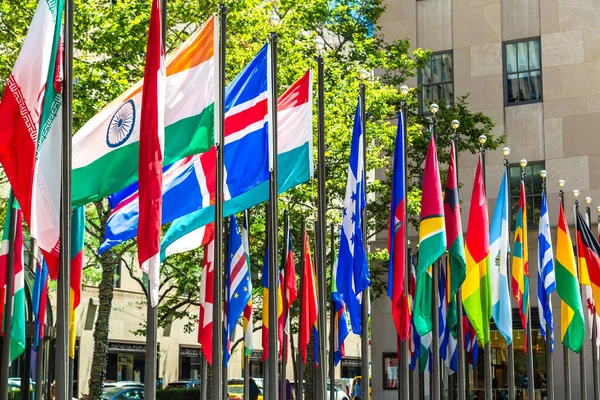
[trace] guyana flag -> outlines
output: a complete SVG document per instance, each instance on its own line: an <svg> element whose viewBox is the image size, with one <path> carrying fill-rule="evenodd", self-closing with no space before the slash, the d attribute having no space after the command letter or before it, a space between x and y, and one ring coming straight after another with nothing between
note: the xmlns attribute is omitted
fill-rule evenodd
<svg viewBox="0 0 600 400"><path fill-rule="evenodd" d="M529 315L529 278L528 255L527 228L527 219L524 181L521 180L519 204L516 216L516 222L512 266L512 284L513 294L517 302L523 328L527 332L526 328ZM524 339L524 352L527 353L527 338Z"/></svg>
<svg viewBox="0 0 600 400"><path fill-rule="evenodd" d="M585 326L577 273L573 248L562 204L561 203L558 223L556 247L556 263L555 267L556 281L556 289L561 301L561 340L562 344L577 353L581 350L585 335Z"/></svg>
<svg viewBox="0 0 600 400"><path fill-rule="evenodd" d="M482 174L482 160L480 155L473 185L465 247L467 271L465 280L462 286L463 306L470 322L482 344L489 342L489 321L492 315L491 300L491 288L489 270L490 266L489 245L489 222L486 197Z"/></svg>
<svg viewBox="0 0 600 400"><path fill-rule="evenodd" d="M432 306L432 272L431 267L434 262L443 255L446 250L446 240L443 203L435 138L432 134L425 162L423 179L419 234L419 252L416 295L413 319L416 330L422 336L431 332L433 323Z"/></svg>

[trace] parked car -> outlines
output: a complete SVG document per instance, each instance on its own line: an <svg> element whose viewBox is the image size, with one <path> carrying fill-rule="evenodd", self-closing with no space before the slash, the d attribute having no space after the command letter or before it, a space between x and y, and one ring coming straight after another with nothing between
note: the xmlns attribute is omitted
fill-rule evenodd
<svg viewBox="0 0 600 400"><path fill-rule="evenodd" d="M102 400L144 400L144 391L143 387L110 387L104 389L102 395Z"/></svg>
<svg viewBox="0 0 600 400"><path fill-rule="evenodd" d="M144 384L140 382L134 381L120 381L116 382L105 382L103 387L106 388L111 388L115 387L120 388L127 388L131 387L138 388L144 388Z"/></svg>
<svg viewBox="0 0 600 400"><path fill-rule="evenodd" d="M228 381L228 399L233 400L243 400L244 388L244 379L234 378L229 380ZM263 400L263 395L262 378L260 385L257 381L257 379L255 379L260 392L259 397L258 395L258 400Z"/></svg>
<svg viewBox="0 0 600 400"><path fill-rule="evenodd" d="M199 388L200 386L200 380L188 380L184 381L177 381L169 383L166 387L165 390L174 389L188 389Z"/></svg>
<svg viewBox="0 0 600 400"><path fill-rule="evenodd" d="M346 393L346 395L350 396L350 392L352 385L353 380L350 378L337 378L335 381L335 386L340 390Z"/></svg>

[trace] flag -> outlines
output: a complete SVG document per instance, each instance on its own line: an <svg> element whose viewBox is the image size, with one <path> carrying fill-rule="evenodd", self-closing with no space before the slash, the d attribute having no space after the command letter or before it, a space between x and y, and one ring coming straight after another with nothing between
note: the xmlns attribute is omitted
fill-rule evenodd
<svg viewBox="0 0 600 400"><path fill-rule="evenodd" d="M479 348L477 339L477 335L473 326L470 322L468 317L463 308L463 326L465 350L466 350L468 363L472 366L473 370L476 370L477 366L477 360Z"/></svg>
<svg viewBox="0 0 600 400"><path fill-rule="evenodd" d="M251 286L249 269L245 249L235 215L230 216L228 249L230 257L227 258L225 290L225 315L224 324L225 328L224 343L224 365L228 367L228 363L231 353L231 342L236 325L249 301L251 301Z"/></svg>
<svg viewBox="0 0 600 400"><path fill-rule="evenodd" d="M471 199L470 209L465 249L467 264L467 273L465 281L462 286L463 305L471 324L482 344L488 343L489 337L489 321L492 315L489 267L490 258L489 249L489 223L486 197L482 173L482 160L480 155L476 171Z"/></svg>
<svg viewBox="0 0 600 400"><path fill-rule="evenodd" d="M204 244L204 251L201 280L199 303L200 303L199 310L198 342L201 346L202 352L209 365L212 363L212 348L213 306L214 286L214 227L211 223L211 232L213 232L208 238L208 242Z"/></svg>
<svg viewBox="0 0 600 400"><path fill-rule="evenodd" d="M25 298L23 252L23 241L22 212L16 203L12 191L11 191L7 205L5 221L2 237L2 245L0 251L0 275L7 277L8 268L9 246L9 233L12 222L11 207L17 208L16 213L16 228L14 240L12 244L12 250L14 254L14 263L13 276L9 278L13 280L12 305L10 341L10 348L9 353L11 362L20 356L25 350L26 341L25 320ZM4 318L0 324L3 332L5 327L3 326ZM9 295L5 290L5 296Z"/></svg>
<svg viewBox="0 0 600 400"><path fill-rule="evenodd" d="M540 321L541 333L546 341L546 323L550 332L550 343L545 344L550 346L551 353L554 349L554 339L553 318L551 293L556 290L556 284L554 266L554 257L553 253L546 196L544 191L542 194L542 201L540 209L540 216L538 240L538 252L539 256L538 263L538 308Z"/></svg>
<svg viewBox="0 0 600 400"><path fill-rule="evenodd" d="M248 215L246 212L241 229L242 240L246 258L246 262L250 278L248 281L250 296L250 298L243 311L244 349L244 357L249 357L252 353L254 349L253 313L252 292L252 277L250 269L249 242L249 234Z"/></svg>
<svg viewBox="0 0 600 400"><path fill-rule="evenodd" d="M34 326L33 341L31 351L31 358L30 365L31 379L36 380L36 368L39 345L39 341L44 338L45 328L46 308L48 284L48 269L44 259L38 256L35 263L36 265L34 276L34 283L31 295L32 297L32 312L34 320Z"/></svg>
<svg viewBox="0 0 600 400"><path fill-rule="evenodd" d="M21 209L31 235L36 241L48 264L50 275L55 279L58 275L59 239L59 220L61 180L62 126L62 61L61 47L62 17L65 0L44 1L40 0L21 50L13 69L7 80L0 104L0 161Z"/></svg>
<svg viewBox="0 0 600 400"><path fill-rule="evenodd" d="M71 219L71 263L70 286L70 299L69 355L71 359L75 359L76 331L76 310L80 303L81 297L83 266L83 258L85 231L85 211L83 206L82 206L73 211Z"/></svg>
<svg viewBox="0 0 600 400"><path fill-rule="evenodd" d="M365 181L363 152L364 140L360 111L360 98L355 113L345 198L339 251L337 276L338 292L349 312L353 332L357 335L361 335L362 311L361 307L362 301L361 293L370 286L370 280L367 257L364 247L362 228L362 213L365 207L366 196L365 191Z"/></svg>
<svg viewBox="0 0 600 400"><path fill-rule="evenodd" d="M264 45L256 56L236 77L228 86L225 93L225 123L224 166L225 170L224 197L225 201L241 195L269 179L268 150L268 113L267 66L268 45ZM187 157L164 168L164 179L162 188L163 204L162 225L199 210L215 204L216 149L212 147L207 153ZM138 187L137 182L109 197L112 211L107 224L105 239L100 248L101 252L136 236L139 210Z"/></svg>
<svg viewBox="0 0 600 400"><path fill-rule="evenodd" d="M424 335L432 330L433 313L432 308L432 284L431 265L446 252L446 238L444 216L444 210L435 138L432 134L429 145L424 168L419 233L419 256L418 260L416 298L413 317L416 328L420 335Z"/></svg>
<svg viewBox="0 0 600 400"><path fill-rule="evenodd" d="M301 297L301 303L305 308L300 322L299 333L299 347L302 357L303 363L306 364L306 353L310 338L311 333L314 333L318 318L318 303L316 279L310 251L308 234L304 231L304 249L303 272L303 281ZM318 344L316 341L319 335L314 335L314 347L318 350ZM315 358L315 364L319 360ZM315 350L315 355L319 352Z"/></svg>
<svg viewBox="0 0 600 400"><path fill-rule="evenodd" d="M562 204L560 204L559 218L558 222L556 248L556 267L555 271L556 279L556 289L561 301L561 340L562 344L577 353L581 350L583 344L585 333L585 325L579 287L578 276L575 264L575 259L573 247L570 236L569 231Z"/></svg>
<svg viewBox="0 0 600 400"><path fill-rule="evenodd" d="M388 236L388 250L390 255L388 266L388 294L392 303L391 307L393 320L400 340L405 340L408 336L410 325L410 315L404 290L406 263L405 245L407 241L405 227L406 222L405 209L405 192L406 188L405 167L406 152L404 147L405 135L403 121L405 117L400 112L398 120L398 128L394 153L391 202Z"/></svg>
<svg viewBox="0 0 600 400"><path fill-rule="evenodd" d="M269 315L270 309L268 304L269 292L271 289L269 286L269 250L267 246L265 253L261 282L263 286L263 295L262 332L262 345L263 349L262 362L267 359L269 352ZM277 292L277 318L278 324L275 328L277 329L278 343L281 343L283 338L283 330L279 330L279 322L283 312L282 297L280 275L277 275L277 286L275 289Z"/></svg>
<svg viewBox="0 0 600 400"><path fill-rule="evenodd" d="M208 20L169 56L166 62L166 80L162 97L164 101L164 143L162 156L165 165L169 165L188 156L205 152L214 144L214 108L216 80L216 61L219 57L215 52L215 37L218 33L215 16L211 16ZM142 99L144 95L144 81L139 81L120 96L107 105L81 128L73 138L73 205L77 206L101 199L122 189L138 180L138 155L142 116Z"/></svg>
<svg viewBox="0 0 600 400"><path fill-rule="evenodd" d="M427 368L431 373L432 367L432 351L431 347L432 343L432 336L433 332L431 330L430 332L420 337L419 363L419 371L424 372Z"/></svg>
<svg viewBox="0 0 600 400"><path fill-rule="evenodd" d="M286 342L281 344L281 356L283 356L283 346L286 345L286 355L289 355L288 347L288 342L290 338L290 314L291 306L297 298L296 275L294 254L293 250L292 237L289 230L289 225L287 235L289 239L288 242L288 251L286 255L285 267L282 271L281 284L281 290L283 295L285 295L287 308L282 313L280 319L282 321L280 328L282 330L281 335L282 339L284 329L287 336ZM283 305L283 300L281 304Z"/></svg>
<svg viewBox="0 0 600 400"><path fill-rule="evenodd" d="M411 318L411 333L409 337L410 362L409 367L411 371L415 370L417 362L420 356L421 340L420 336L417 331L414 325L414 320L415 319ZM413 310L416 287L416 277L415 260L415 256L413 253L411 256L411 267L409 279L409 287L408 291L409 295L409 309L412 315Z"/></svg>
<svg viewBox="0 0 600 400"><path fill-rule="evenodd" d="M450 375L458 370L457 338L451 333L450 327L448 322L449 308L449 300L448 296L449 292L449 283L446 278L445 268L440 268L440 279L438 288L439 292L438 307L438 313L439 321L438 332L440 351L440 356L449 370Z"/></svg>
<svg viewBox="0 0 600 400"><path fill-rule="evenodd" d="M588 300L588 312L592 315L598 315L599 311L594 304L600 299L600 245L589 227L579 212L576 206L577 248L579 271L582 285L586 285L586 297L591 298L592 301ZM592 296L588 296L588 291L591 291Z"/></svg>
<svg viewBox="0 0 600 400"><path fill-rule="evenodd" d="M310 70L278 98L278 194L284 193L291 188L309 180L313 175L312 142L312 75ZM199 229L214 219L214 208L210 205L174 221L165 235L162 245L162 252L166 254L174 254L186 250L178 246L179 240L185 240L194 241ZM224 215L227 216L252 207L267 200L269 196L269 182L266 181L238 196L224 202Z"/></svg>
<svg viewBox="0 0 600 400"><path fill-rule="evenodd" d="M505 171L500 186L490 229L490 261L493 261L494 267L489 269L490 275L492 301L492 315L496 326L505 339L508 345L512 343L512 307L510 299L507 267L508 255L510 251L509 244L509 216L508 212L509 206L507 187L507 175Z"/></svg>
<svg viewBox="0 0 600 400"><path fill-rule="evenodd" d="M514 249L512 263L512 284L513 294L516 299L521 319L522 326L525 331L524 352L527 353L527 331L526 329L529 316L529 278L527 228L527 218L524 181L521 179L520 188L520 195L518 208L516 216L516 224L514 240Z"/></svg>
<svg viewBox="0 0 600 400"><path fill-rule="evenodd" d="M333 254L334 258L334 263L332 271L331 288L331 298L334 315L334 361L336 366L345 356L345 347L344 342L349 333L348 323L345 306L339 294L337 287L337 265L338 261L334 250Z"/></svg>

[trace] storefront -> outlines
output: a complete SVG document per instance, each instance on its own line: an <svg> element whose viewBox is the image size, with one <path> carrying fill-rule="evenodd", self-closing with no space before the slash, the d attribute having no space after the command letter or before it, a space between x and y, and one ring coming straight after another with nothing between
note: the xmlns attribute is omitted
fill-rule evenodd
<svg viewBox="0 0 600 400"><path fill-rule="evenodd" d="M348 357L344 358L340 361L341 367L341 378L353 378L361 375L361 358L354 358Z"/></svg>
<svg viewBox="0 0 600 400"><path fill-rule="evenodd" d="M200 378L202 371L202 361L203 357L202 352L200 347L194 347L180 346L179 378L181 380L197 380Z"/></svg>
<svg viewBox="0 0 600 400"><path fill-rule="evenodd" d="M135 342L118 342L110 341L108 346L107 365L106 375L105 379L109 382L113 381L133 381L143 383L145 370L145 355L146 347L145 343ZM160 376L159 363L157 359L157 376ZM159 347L157 347L157 354L159 351Z"/></svg>

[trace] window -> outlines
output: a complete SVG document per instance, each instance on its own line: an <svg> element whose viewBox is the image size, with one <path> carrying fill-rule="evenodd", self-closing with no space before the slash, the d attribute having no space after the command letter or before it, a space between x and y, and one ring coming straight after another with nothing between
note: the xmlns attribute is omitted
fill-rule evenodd
<svg viewBox="0 0 600 400"><path fill-rule="evenodd" d="M505 42L503 50L504 62L505 105L514 105L542 101L542 82L541 67L540 40L537 38L520 41Z"/></svg>
<svg viewBox="0 0 600 400"><path fill-rule="evenodd" d="M383 353L383 390L398 390L398 376L399 370L398 353Z"/></svg>
<svg viewBox="0 0 600 400"><path fill-rule="evenodd" d="M429 114L428 108L430 104L435 103L449 106L453 105L453 54L451 50L450 52L433 53L425 66L420 72L419 77L419 83L421 88L420 99L420 114Z"/></svg>
<svg viewBox="0 0 600 400"><path fill-rule="evenodd" d="M524 182L525 186L527 221L529 228L539 226L539 220L542 195L542 179L539 172L545 168L543 160L538 162L530 162L525 168L525 178ZM521 168L519 164L511 164L509 167L510 177L510 198L512 222L511 229L514 230L517 210L519 202L520 190Z"/></svg>

